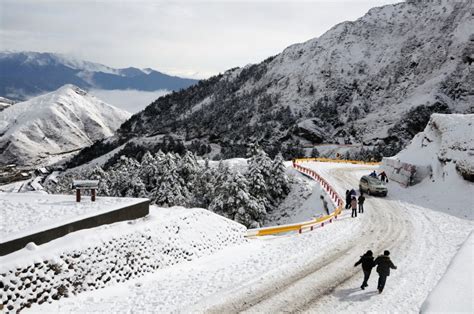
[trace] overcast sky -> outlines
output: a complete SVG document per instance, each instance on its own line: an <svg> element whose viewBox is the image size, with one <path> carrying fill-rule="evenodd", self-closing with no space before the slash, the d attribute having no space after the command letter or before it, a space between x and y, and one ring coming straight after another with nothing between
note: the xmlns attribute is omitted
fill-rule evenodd
<svg viewBox="0 0 474 314"><path fill-rule="evenodd" d="M0 0L0 50L55 52L69 54L76 57L114 67L124 67L133 66L141 68L149 67L168 73L187 77L204 78L236 66L244 66L249 63L255 63L280 52L287 46L319 36L336 24L348 20L356 20L372 7L402 1L380 0L273 1L269 0L251 1L157 1L145 0L133 1L105 0L99 1L81 0Z"/></svg>

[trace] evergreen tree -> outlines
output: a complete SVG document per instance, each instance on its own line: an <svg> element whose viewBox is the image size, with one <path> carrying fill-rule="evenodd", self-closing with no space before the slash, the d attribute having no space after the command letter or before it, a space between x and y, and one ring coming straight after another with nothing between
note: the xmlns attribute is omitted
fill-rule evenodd
<svg viewBox="0 0 474 314"><path fill-rule="evenodd" d="M282 199L288 194L290 190L289 181L288 177L286 173L286 166L284 165L284 161L282 155L278 154L273 162L272 172L271 173L269 185L270 190L269 192L273 199L278 200Z"/></svg>
<svg viewBox="0 0 474 314"><path fill-rule="evenodd" d="M163 158L161 165L162 166L161 170L162 172L157 189L154 190L153 197L154 202L158 205L167 207L179 205L186 206L189 199L189 192L178 172L176 155L169 153Z"/></svg>
<svg viewBox="0 0 474 314"><path fill-rule="evenodd" d="M156 179L158 170L157 167L157 161L153 155L148 151L144 155L142 159L139 171L139 176L144 184L146 191L151 191L156 185Z"/></svg>
<svg viewBox="0 0 474 314"><path fill-rule="evenodd" d="M272 162L266 153L262 150L257 148L253 151L253 155L248 161L248 170L246 176L249 183L250 193L255 197L265 206L273 205L270 194L268 186L271 180Z"/></svg>
<svg viewBox="0 0 474 314"><path fill-rule="evenodd" d="M98 193L99 194L105 196L110 196L111 194L111 185L109 173L105 172L100 166L95 166L92 170L89 176L89 178L95 180L99 180Z"/></svg>
<svg viewBox="0 0 474 314"><path fill-rule="evenodd" d="M314 147L311 152L311 157L316 158L320 157L320 153L316 147Z"/></svg>
<svg viewBox="0 0 474 314"><path fill-rule="evenodd" d="M209 208L210 204L215 197L215 192L217 184L217 171L211 167L210 167L208 158L206 159L204 165L201 169L200 174L196 178L193 191L194 191L194 197L196 202L196 206L205 208Z"/></svg>

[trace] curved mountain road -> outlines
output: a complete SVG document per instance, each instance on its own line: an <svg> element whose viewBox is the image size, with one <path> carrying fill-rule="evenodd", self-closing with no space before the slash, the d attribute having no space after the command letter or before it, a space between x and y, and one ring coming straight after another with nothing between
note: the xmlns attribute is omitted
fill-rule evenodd
<svg viewBox="0 0 474 314"><path fill-rule="evenodd" d="M445 217L431 211L392 199L390 195L386 198L367 197L363 224L359 234L353 234L351 238L341 242L330 253L323 256L317 256L303 268L278 283L261 284L258 288L243 287L230 298L222 298L219 303L209 304L203 310L207 312L244 312L255 313L320 311L327 312L329 307L331 311L376 311L384 308L387 303L391 305L390 310L408 310L418 311L423 301L439 279L450 260L450 255L436 258L440 242L449 247L453 244L446 240L439 227L440 221ZM400 267L393 273L388 282L397 280L398 284L394 284L375 301L371 300L368 306L364 303L379 293L374 289L377 275L374 269L370 282L370 287L361 294L360 285L362 278L360 267L354 268L353 264L368 249L373 250L375 255L388 248L392 253L394 263ZM321 174L343 195L346 186L357 186L360 175L373 169L373 167L338 166L333 169L327 168ZM352 219L349 211L345 211L341 219ZM420 263L423 259L429 261L429 265L421 267ZM426 279L426 271L431 271L432 276ZM462 237L462 231L460 236L452 239L452 243ZM408 271L412 271L410 276L402 275ZM423 283L417 286L417 282Z"/></svg>

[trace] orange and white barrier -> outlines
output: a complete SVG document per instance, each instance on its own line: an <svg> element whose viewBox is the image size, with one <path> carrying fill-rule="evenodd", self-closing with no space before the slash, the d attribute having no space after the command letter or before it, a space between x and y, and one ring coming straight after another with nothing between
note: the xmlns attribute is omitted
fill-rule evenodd
<svg viewBox="0 0 474 314"><path fill-rule="evenodd" d="M293 164L304 162L324 162L339 163L356 164L375 165L379 165L382 163L378 162L368 162L357 160L334 159L327 158L298 158L293 160Z"/></svg>
<svg viewBox="0 0 474 314"><path fill-rule="evenodd" d="M312 231L317 227L324 227L324 223L332 223L342 212L343 200L341 197L331 185L315 171L304 167L298 164L299 161L304 159L297 159L293 161L293 167L298 171L309 176L318 182L329 196L332 202L335 204L336 208L334 212L329 215L324 216L311 220L299 223L276 226L252 229L247 230L247 236L260 236L269 235L294 231L298 231L298 233L302 233L304 231Z"/></svg>

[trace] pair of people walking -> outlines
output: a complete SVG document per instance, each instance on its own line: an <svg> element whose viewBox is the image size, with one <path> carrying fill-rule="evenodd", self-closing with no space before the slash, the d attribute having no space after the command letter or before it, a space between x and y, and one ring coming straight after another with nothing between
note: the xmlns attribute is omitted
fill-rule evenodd
<svg viewBox="0 0 474 314"><path fill-rule="evenodd" d="M360 289L364 290L368 286L368 282L373 267L377 266L376 270L379 275L378 284L377 288L380 294L384 289L387 277L390 275L390 269L397 269L389 257L390 253L388 250L385 250L383 255L378 256L374 261L373 252L369 249L354 265L355 268L361 263L364 275L364 279Z"/></svg>
<svg viewBox="0 0 474 314"><path fill-rule="evenodd" d="M352 217L354 218L357 217L357 205L359 205L359 213L363 213L364 211L364 206L365 198L363 194L360 195L357 200L356 196L352 196L352 197L350 201L350 206L352 210L351 218Z"/></svg>

